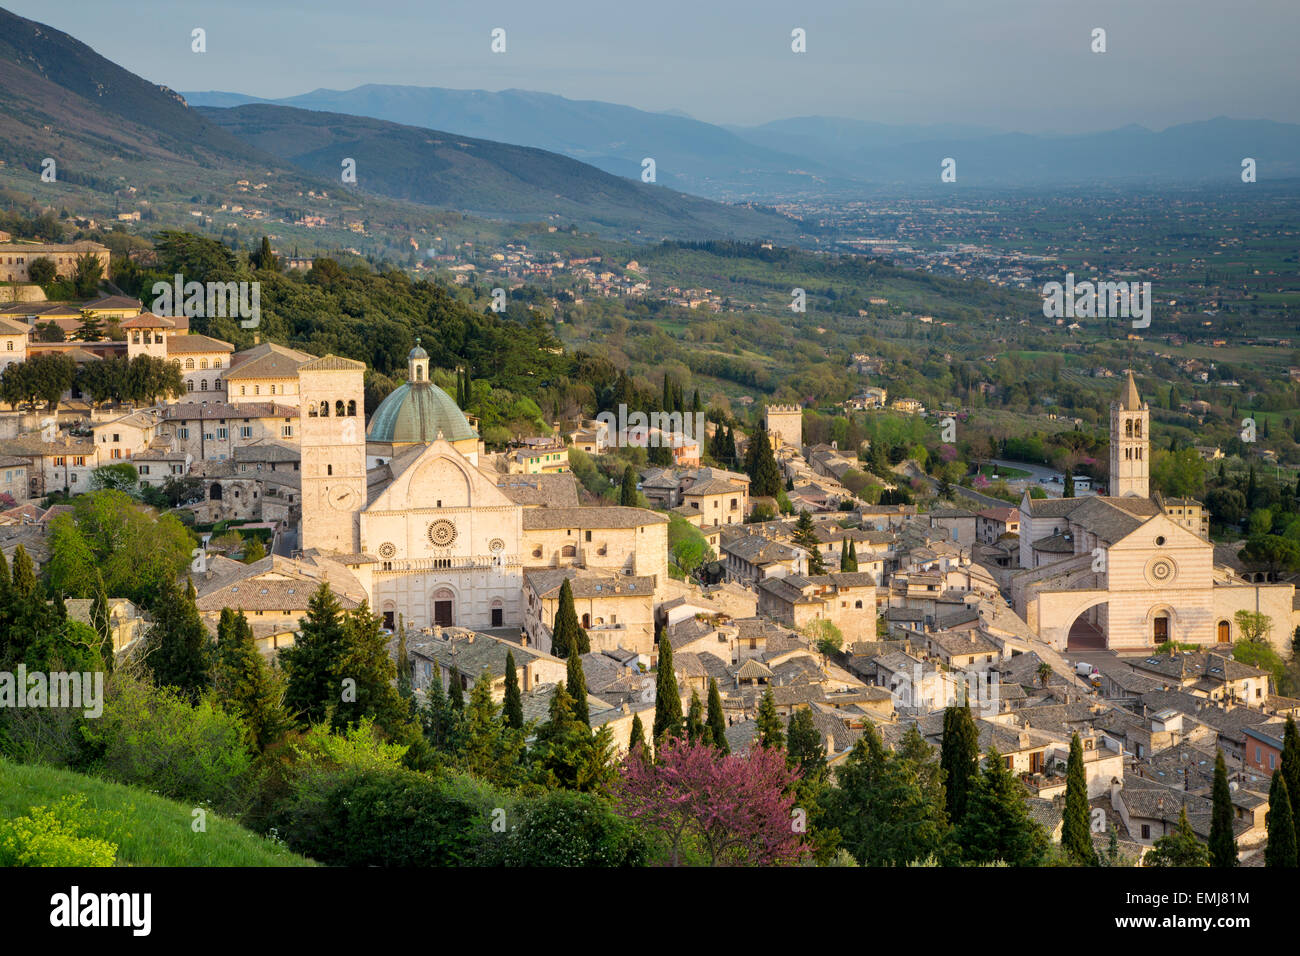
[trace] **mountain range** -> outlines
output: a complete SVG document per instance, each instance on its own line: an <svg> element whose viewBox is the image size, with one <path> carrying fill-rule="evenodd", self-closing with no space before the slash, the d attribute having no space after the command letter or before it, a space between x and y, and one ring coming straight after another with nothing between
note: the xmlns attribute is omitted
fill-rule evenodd
<svg viewBox="0 0 1300 956"><path fill-rule="evenodd" d="M643 157L655 157L660 182L713 198L771 199L814 194L836 196L899 187L926 187L939 182L940 162L949 156L957 160L958 183L996 187L1019 186L1050 187L1080 184L1133 184L1172 185L1239 182L1242 158L1255 158L1261 179L1300 176L1300 125L1220 117L1155 131L1138 125L1082 134L1007 132L970 124L894 125L834 117L810 116L779 120L755 127L714 125L676 113L649 112L625 106L513 89L497 92L367 84L347 91L321 89L273 101L230 92L185 93L191 104L227 107L258 102L370 117L549 150L576 158L619 176L636 177Z"/></svg>

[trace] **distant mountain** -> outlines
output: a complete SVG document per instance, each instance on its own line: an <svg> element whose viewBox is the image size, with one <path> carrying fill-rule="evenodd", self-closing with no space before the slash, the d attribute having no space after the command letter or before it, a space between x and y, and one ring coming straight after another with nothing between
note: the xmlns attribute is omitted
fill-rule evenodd
<svg viewBox="0 0 1300 956"><path fill-rule="evenodd" d="M800 233L796 223L771 211L723 204L610 174L556 153L363 117L264 104L228 108L197 107L198 114L240 140L307 173L339 181L343 159L354 159L358 189L390 197L494 218L552 220L556 225L591 224L604 232L662 238L717 236L792 239Z"/></svg>
<svg viewBox="0 0 1300 956"><path fill-rule="evenodd" d="M1238 181L1241 158L1255 157L1262 179L1300 176L1300 126L1261 120L1216 119L1180 125L1158 132L1137 126L1075 135L1007 132L965 124L885 124L835 117L809 116L780 120L753 127L713 125L669 112L651 113L628 107L516 90L498 92L372 85L346 91L318 90L276 103L372 117L551 150L588 162L616 175L637 177L642 157L655 157L659 182L704 196L767 199L805 194L855 195L895 186L927 186L938 183L940 160L957 158L959 185L1058 187L1083 183L1175 185ZM258 99L235 93L187 93L192 104L227 106Z"/></svg>
<svg viewBox="0 0 1300 956"><path fill-rule="evenodd" d="M551 94L514 90L498 92L384 85L367 85L345 91L320 89L301 95L271 101L229 92L185 93L190 105L230 107L242 103L268 103L379 119L494 141L534 147L563 154L624 178L639 179L644 158L654 158L658 184L713 198L733 199L789 194L821 187L826 179L839 179L837 172L813 154L796 155L749 141L726 129L671 112L647 112L630 107L595 101L578 101Z"/></svg>

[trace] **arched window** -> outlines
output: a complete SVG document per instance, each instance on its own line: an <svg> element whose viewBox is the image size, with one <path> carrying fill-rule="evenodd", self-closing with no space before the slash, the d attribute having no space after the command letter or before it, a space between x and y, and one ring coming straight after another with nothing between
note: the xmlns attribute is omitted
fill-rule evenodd
<svg viewBox="0 0 1300 956"><path fill-rule="evenodd" d="M213 381L213 389L217 391L221 391L222 385L221 380L218 378Z"/></svg>
<svg viewBox="0 0 1300 956"><path fill-rule="evenodd" d="M200 391L204 392L208 391L208 381L204 378L200 383Z"/></svg>
<svg viewBox="0 0 1300 956"><path fill-rule="evenodd" d="M565 545L560 552L563 557L576 557L576 547L573 545Z"/></svg>
<svg viewBox="0 0 1300 956"><path fill-rule="evenodd" d="M191 358L185 360L184 366L186 370L194 370L195 366L194 360Z"/></svg>
<svg viewBox="0 0 1300 956"><path fill-rule="evenodd" d="M194 392L194 384L193 380L186 380L186 387L188 392Z"/></svg>
<svg viewBox="0 0 1300 956"><path fill-rule="evenodd" d="M221 369L223 366L223 361L220 357L213 360L212 368L217 369Z"/></svg>
<svg viewBox="0 0 1300 956"><path fill-rule="evenodd" d="M356 417L356 404L355 400L349 400L347 406L347 415L350 417Z"/></svg>
<svg viewBox="0 0 1300 956"><path fill-rule="evenodd" d="M1134 423L1134 437L1138 438L1142 438L1142 425L1141 420L1136 420Z"/></svg>
<svg viewBox="0 0 1300 956"><path fill-rule="evenodd" d="M320 417L329 417L329 405L328 401L322 401L320 404Z"/></svg>
<svg viewBox="0 0 1300 956"><path fill-rule="evenodd" d="M335 405L335 413L336 417L344 417L345 411L344 401L340 400L336 400Z"/></svg>
<svg viewBox="0 0 1300 956"><path fill-rule="evenodd" d="M208 367L208 360L205 358L201 358L199 364L199 368L202 370L206 370Z"/></svg>
<svg viewBox="0 0 1300 956"><path fill-rule="evenodd" d="M418 365L415 368L415 381L423 381L423 368Z"/></svg>
<svg viewBox="0 0 1300 956"><path fill-rule="evenodd" d="M309 417L318 417L319 413L316 405L313 403L308 406L308 413Z"/></svg>
<svg viewBox="0 0 1300 956"><path fill-rule="evenodd" d="M857 600L855 603L855 609L863 609L863 604L861 600Z"/></svg>
<svg viewBox="0 0 1300 956"><path fill-rule="evenodd" d="M1133 420L1125 420L1125 437L1133 437Z"/></svg>
<svg viewBox="0 0 1300 956"><path fill-rule="evenodd" d="M590 617L589 613L584 613L582 616L581 626L586 629L591 627Z"/></svg>

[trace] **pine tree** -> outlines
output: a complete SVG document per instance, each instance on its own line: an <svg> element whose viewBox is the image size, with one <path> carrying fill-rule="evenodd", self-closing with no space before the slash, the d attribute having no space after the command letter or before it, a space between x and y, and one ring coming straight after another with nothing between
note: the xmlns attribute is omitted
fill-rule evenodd
<svg viewBox="0 0 1300 956"><path fill-rule="evenodd" d="M787 759L790 765L799 767L803 780L816 780L820 778L825 769L826 752L822 737L817 729L810 709L800 709L791 714L787 728Z"/></svg>
<svg viewBox="0 0 1300 956"><path fill-rule="evenodd" d="M581 655L576 653L569 656L566 667L566 685L573 700L573 714L576 719L589 726L590 722L589 708L587 698L587 690Z"/></svg>
<svg viewBox="0 0 1300 956"><path fill-rule="evenodd" d="M1238 865L1238 850L1233 831L1234 812L1225 764L1222 751L1217 750L1212 790L1212 809L1209 845L1212 866L1222 868L1234 867Z"/></svg>
<svg viewBox="0 0 1300 956"><path fill-rule="evenodd" d="M1067 782L1061 842L1062 847L1074 862L1093 867L1098 861L1091 837L1090 815L1082 745L1078 733L1074 733L1071 741L1067 769Z"/></svg>
<svg viewBox="0 0 1300 956"><path fill-rule="evenodd" d="M102 574L96 567L95 576L95 584L90 613L90 622L99 640L100 654L105 671L111 675L115 661L115 653L108 601Z"/></svg>
<svg viewBox="0 0 1300 956"><path fill-rule="evenodd" d="M820 542L817 537L811 516L807 509L801 509L792 539L809 554L808 571L809 575L821 575L826 573L824 564L820 549Z"/></svg>
<svg viewBox="0 0 1300 956"><path fill-rule="evenodd" d="M566 658L575 653L579 655L591 652L589 637L579 623L576 612L570 579L566 577L562 582L552 634L552 653L557 657Z"/></svg>
<svg viewBox="0 0 1300 956"><path fill-rule="evenodd" d="M507 726L520 731L523 727L522 699L517 674L517 667L512 650L508 651L505 668L505 686L502 713L502 717Z"/></svg>
<svg viewBox="0 0 1300 956"><path fill-rule="evenodd" d="M984 767L968 793L964 817L958 829L958 839L965 860L984 864L1001 861L1011 866L1035 866L1040 864L1047 851L1050 841L1044 829L1028 815L1024 787L1006 766L1000 753L992 746L986 755Z"/></svg>
<svg viewBox="0 0 1300 956"><path fill-rule="evenodd" d="M153 609L154 621L147 636L145 662L157 686L172 686L193 703L211 684L211 650L209 638L195 603L195 593L191 583L184 592L168 577L160 585L158 598Z"/></svg>
<svg viewBox="0 0 1300 956"><path fill-rule="evenodd" d="M772 693L770 689L765 692L758 708L756 718L758 739L762 747L782 749L785 745L784 732L779 716L777 713Z"/></svg>
<svg viewBox="0 0 1300 956"><path fill-rule="evenodd" d="M370 718L391 737L398 737L411 712L396 690L397 675L393 660L387 649L387 638L382 632L380 618L371 612L367 602L363 601L358 607L347 614L343 623L343 639L340 655L337 661L338 695L332 722L334 729L339 730L358 724L363 718Z"/></svg>
<svg viewBox="0 0 1300 956"><path fill-rule="evenodd" d="M505 726L498 716L492 696L492 681L487 671L483 671L475 681L464 711L457 740L458 763L465 770L477 777L499 786L510 786L520 774L520 760L524 745L522 734Z"/></svg>
<svg viewBox="0 0 1300 956"><path fill-rule="evenodd" d="M694 744L703 740L705 730L703 715L703 706L697 691L693 687L686 720L686 733L688 742Z"/></svg>
<svg viewBox="0 0 1300 956"><path fill-rule="evenodd" d="M32 561L23 545L19 544L15 549L13 558L12 579L12 589L16 598L24 598L33 593L36 588L37 581Z"/></svg>
<svg viewBox="0 0 1300 956"><path fill-rule="evenodd" d="M287 678L285 708L301 725L308 726L323 722L342 695L337 671L338 663L342 656L345 642L343 612L327 583L322 582L309 600L307 614L299 623L299 632L294 644L280 653Z"/></svg>
<svg viewBox="0 0 1300 956"><path fill-rule="evenodd" d="M1265 854L1265 866L1270 867L1283 867L1296 868L1300 863L1297 848L1297 833L1291 808L1291 802L1285 777L1280 767L1273 774L1269 796L1269 809L1266 817L1267 843Z"/></svg>
<svg viewBox="0 0 1300 956"><path fill-rule="evenodd" d="M250 741L260 752L279 739L290 726L282 705L283 687L257 648L252 628L243 613L224 608L221 614L217 636L216 658L213 670L213 686L218 699L226 710L240 718L248 730Z"/></svg>
<svg viewBox="0 0 1300 956"><path fill-rule="evenodd" d="M726 725L717 679L711 678L709 686L707 710L707 723L713 745L724 754L728 754L730 750L725 734Z"/></svg>
<svg viewBox="0 0 1300 956"><path fill-rule="evenodd" d="M627 507L636 507L638 503L637 494L637 475L634 467L630 463L625 469L620 489L620 505Z"/></svg>
<svg viewBox="0 0 1300 956"><path fill-rule="evenodd" d="M946 806L948 819L955 826L959 826L965 815L969 794L977 778L979 757L978 730L971 715L968 703L947 708L944 713L940 765L943 772L946 791Z"/></svg>
<svg viewBox="0 0 1300 956"><path fill-rule="evenodd" d="M658 641L658 656L656 676L655 715L653 730L653 739L656 747L667 739L680 737L682 732L682 717L681 698L672 661L672 649L664 629L660 629Z"/></svg>

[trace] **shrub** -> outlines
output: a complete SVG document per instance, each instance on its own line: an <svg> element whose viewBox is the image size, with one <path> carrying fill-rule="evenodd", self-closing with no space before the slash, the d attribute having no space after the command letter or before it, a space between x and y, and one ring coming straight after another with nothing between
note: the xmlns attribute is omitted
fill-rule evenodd
<svg viewBox="0 0 1300 956"><path fill-rule="evenodd" d="M644 865L647 853L645 838L633 824L616 814L608 802L594 794L554 791L524 806L520 823L511 830L505 844L503 863L508 866L532 866L619 867Z"/></svg>
<svg viewBox="0 0 1300 956"><path fill-rule="evenodd" d="M91 811L87 809L84 795L66 796L50 807L32 807L27 815L8 820L0 820L0 867L110 867L115 863L117 846L111 842L83 835L87 831L92 829Z"/></svg>

